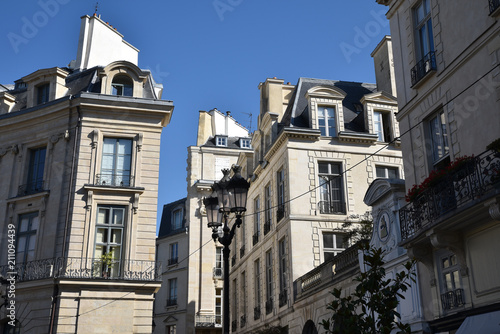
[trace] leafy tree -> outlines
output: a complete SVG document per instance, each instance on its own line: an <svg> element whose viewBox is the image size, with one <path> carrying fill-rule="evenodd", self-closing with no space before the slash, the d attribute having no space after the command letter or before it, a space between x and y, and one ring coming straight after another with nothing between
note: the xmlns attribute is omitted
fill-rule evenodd
<svg viewBox="0 0 500 334"><path fill-rule="evenodd" d="M389 334L394 328L398 328L401 333L411 333L410 326L399 321L400 315L396 310L399 303L398 297L404 299L403 293L410 287L410 281L414 281L414 273L412 269L415 261L409 261L403 265L406 269L396 274L394 279L385 277L383 251L379 248L370 248L366 240L361 247L364 251L364 263L368 270L356 277L355 281L359 282L353 294L341 298L342 290L335 288L331 293L335 299L326 307L334 313L330 319L323 320L321 324L328 334Z"/></svg>

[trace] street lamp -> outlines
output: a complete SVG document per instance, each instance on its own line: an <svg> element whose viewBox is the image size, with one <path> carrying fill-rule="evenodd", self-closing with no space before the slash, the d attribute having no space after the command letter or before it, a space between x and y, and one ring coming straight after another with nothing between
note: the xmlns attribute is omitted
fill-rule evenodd
<svg viewBox="0 0 500 334"><path fill-rule="evenodd" d="M234 173L233 177L229 178L230 169L222 169L224 176L219 182L214 182L212 187L213 193L210 197L204 198L203 202L206 208L208 223L208 228L212 228L212 237L214 241L218 240L223 246L223 334L229 334L229 257L230 251L229 247L233 239L236 227L240 227L242 220L242 215L246 210L246 203L248 190L250 185L240 174L241 167L234 164L232 168ZM236 221L230 229L228 225L228 218L231 213L235 213ZM224 226L221 231L220 226Z"/></svg>

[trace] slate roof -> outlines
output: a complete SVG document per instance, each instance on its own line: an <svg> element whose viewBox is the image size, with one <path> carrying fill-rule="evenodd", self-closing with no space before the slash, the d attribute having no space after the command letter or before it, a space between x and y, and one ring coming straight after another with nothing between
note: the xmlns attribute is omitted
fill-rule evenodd
<svg viewBox="0 0 500 334"><path fill-rule="evenodd" d="M244 148L240 147L240 143L239 142L240 138L246 138L250 139L250 137L228 137L227 140L227 146L217 146L216 144L215 137L211 136L204 145L201 146L206 147L216 147L220 148L237 149L244 149L253 150L250 148Z"/></svg>
<svg viewBox="0 0 500 334"><path fill-rule="evenodd" d="M157 237L159 238L170 235L185 231L183 229L179 230L171 230L171 224L172 212L180 207L184 208L183 209L183 217L182 226L185 227L186 221L186 202L187 198L184 198L171 203L169 203L164 205L161 219L159 232Z"/></svg>
<svg viewBox="0 0 500 334"><path fill-rule="evenodd" d="M356 104L361 106L360 100L365 95L376 92L377 88L375 84L331 80L308 78L299 78L299 79L289 104L280 124L281 127L292 127L309 128L311 114L308 107L308 101L305 96L307 91L314 87L319 86L330 88L338 88L345 92L346 96L343 101L344 124L346 131L361 132L366 132L364 124L364 111L357 111Z"/></svg>

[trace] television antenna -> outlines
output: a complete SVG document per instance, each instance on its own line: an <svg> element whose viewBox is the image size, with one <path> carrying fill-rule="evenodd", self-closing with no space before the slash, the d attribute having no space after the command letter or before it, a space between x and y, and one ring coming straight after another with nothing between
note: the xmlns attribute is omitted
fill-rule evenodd
<svg viewBox="0 0 500 334"><path fill-rule="evenodd" d="M252 113L248 113L242 112L242 114L244 114L248 116L249 118L249 122L248 120L249 126L247 127L250 133L252 133L252 118L253 120L252 115L253 117Z"/></svg>

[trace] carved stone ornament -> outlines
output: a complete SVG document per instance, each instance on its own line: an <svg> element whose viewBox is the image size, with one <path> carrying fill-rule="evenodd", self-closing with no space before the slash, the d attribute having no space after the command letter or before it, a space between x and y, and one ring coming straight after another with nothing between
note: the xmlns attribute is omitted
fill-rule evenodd
<svg viewBox="0 0 500 334"><path fill-rule="evenodd" d="M133 213L136 214L137 214L138 209L139 205L139 201L140 195L139 193L135 193L134 196L133 205L132 203Z"/></svg>
<svg viewBox="0 0 500 334"><path fill-rule="evenodd" d="M86 209L89 210L91 209L92 205L93 191L91 190L89 190L87 194L87 199L86 203L87 201Z"/></svg>

